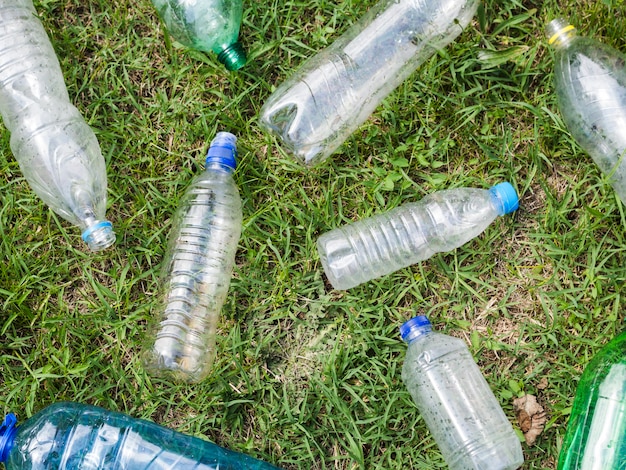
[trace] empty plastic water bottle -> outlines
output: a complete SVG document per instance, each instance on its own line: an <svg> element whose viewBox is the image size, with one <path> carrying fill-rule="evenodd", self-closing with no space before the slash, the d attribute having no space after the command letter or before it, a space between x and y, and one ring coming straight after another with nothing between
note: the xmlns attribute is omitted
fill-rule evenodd
<svg viewBox="0 0 626 470"><path fill-rule="evenodd" d="M11 132L10 146L26 179L35 193L53 210L62 217L81 228L83 239L93 251L102 250L114 243L115 237L111 223L105 220L107 182L105 165L96 136L70 101L56 54L30 0L0 0L0 110L5 126Z"/></svg>
<svg viewBox="0 0 626 470"><path fill-rule="evenodd" d="M62 402L49 406L17 427L14 414L8 414L0 427L0 460L8 470L152 470L158 469L185 470L269 470L277 467L243 454L225 449L207 441L179 433L151 422L97 407L75 403Z"/></svg>
<svg viewBox="0 0 626 470"><path fill-rule="evenodd" d="M183 45L204 52L213 52L217 54L218 61L225 65L227 69L233 71L242 67L246 62L246 54L238 39L243 9L242 0L151 0L154 6L172 37Z"/></svg>
<svg viewBox="0 0 626 470"><path fill-rule="evenodd" d="M162 375L186 382L199 382L207 376L215 354L216 330L220 312L226 297L235 260L236 251L242 228L242 211L239 193L232 174L236 166L236 136L226 132L219 132L211 143L206 159L206 169L195 178L181 200L170 231L168 248L162 266L161 300L156 317L158 323L153 330L144 360L147 369L156 375Z"/></svg>
<svg viewBox="0 0 626 470"><path fill-rule="evenodd" d="M330 46L302 64L300 68L271 95L261 110L260 124L281 139L286 149L305 165L314 165L332 154L358 126L362 124L384 98L398 86L427 59L455 39L469 23L479 4L478 0L382 0Z"/></svg>
<svg viewBox="0 0 626 470"><path fill-rule="evenodd" d="M626 117L626 56L614 49L593 39L577 36L575 28L563 19L555 19L548 24L547 29L548 42L555 48L555 87L558 105L566 126L579 145L589 154L600 169L608 178L623 203L626 204Z"/></svg>
<svg viewBox="0 0 626 470"><path fill-rule="evenodd" d="M623 470L626 466L626 330L602 348L586 367L578 385L559 459L558 470Z"/></svg>
<svg viewBox="0 0 626 470"><path fill-rule="evenodd" d="M498 217L518 209L518 196L511 183L503 182L488 189L460 188L435 192L414 203L405 204L389 211L333 230L321 236L316 244L326 276L335 289L348 289L375 278L389 274L397 270L427 259L437 252L446 252L461 246L483 232Z"/></svg>
<svg viewBox="0 0 626 470"><path fill-rule="evenodd" d="M514 470L519 468L524 460L520 441L464 342L460 339L432 331L431 324L426 316L417 316L400 326L401 338L409 344L402 372L402 378L450 469L455 470Z"/></svg>

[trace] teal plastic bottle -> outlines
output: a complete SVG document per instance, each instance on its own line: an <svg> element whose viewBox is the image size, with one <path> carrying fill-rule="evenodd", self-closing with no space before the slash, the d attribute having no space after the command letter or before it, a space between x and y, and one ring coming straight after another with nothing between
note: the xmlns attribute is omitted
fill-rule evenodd
<svg viewBox="0 0 626 470"><path fill-rule="evenodd" d="M232 71L241 68L246 62L246 54L238 39L243 10L242 0L151 0L171 36L181 44L200 51L216 53L218 59L227 69Z"/></svg>
<svg viewBox="0 0 626 470"><path fill-rule="evenodd" d="M110 411L97 407L75 403L62 402L47 407L17 427L15 415L9 414L0 427L0 460L8 470L135 470L154 469L187 470L271 470L277 467L237 452L230 451L204 440L182 434L148 421L132 418L124 414Z"/></svg>
<svg viewBox="0 0 626 470"><path fill-rule="evenodd" d="M559 457L558 470L622 470L626 468L626 330L599 351L586 367L579 382L561 452Z"/></svg>

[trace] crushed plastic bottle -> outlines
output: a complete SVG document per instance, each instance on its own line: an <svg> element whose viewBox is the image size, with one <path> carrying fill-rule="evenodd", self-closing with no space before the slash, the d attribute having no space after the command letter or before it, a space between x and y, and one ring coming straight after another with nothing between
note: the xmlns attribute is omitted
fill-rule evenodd
<svg viewBox="0 0 626 470"><path fill-rule="evenodd" d="M60 402L47 407L16 428L16 415L8 414L0 427L0 463L4 463L6 470L152 470L159 469L182 470L270 470L278 467L243 454L225 449L207 441L179 433L154 423L97 407L75 403Z"/></svg>
<svg viewBox="0 0 626 470"><path fill-rule="evenodd" d="M555 48L555 63L554 67L555 87L559 109L569 131L578 143L592 158L601 171L606 175L622 202L626 204L626 113L626 55L594 39L578 36L574 27L562 19L555 19L547 25L548 42Z"/></svg>
<svg viewBox="0 0 626 470"><path fill-rule="evenodd" d="M115 236L111 223L105 219L107 182L105 163L96 136L70 101L56 54L30 0L0 0L0 111L4 124L11 134L10 146L23 174L34 192L55 212L82 230L82 237L92 251L104 250L115 242Z"/></svg>
<svg viewBox="0 0 626 470"><path fill-rule="evenodd" d="M520 467L524 460L520 441L464 342L460 339L432 331L432 327L427 317L417 316L406 322L400 328L402 339L409 344L402 372L402 378L442 454L450 470L514 470Z"/></svg>
<svg viewBox="0 0 626 470"><path fill-rule="evenodd" d="M395 89L425 61L456 38L470 22L479 4L478 0L382 0L374 6L356 23L330 46L304 62L295 73L278 87L267 100L260 113L260 125L278 137L288 152L304 165L315 165L331 155L368 117L383 99Z"/></svg>
<svg viewBox="0 0 626 470"><path fill-rule="evenodd" d="M217 54L218 61L225 65L228 70L233 71L242 67L246 62L246 54L238 38L242 17L243 9L242 0L151 0L171 36L180 43L193 49L205 52L213 52Z"/></svg>
<svg viewBox="0 0 626 470"><path fill-rule="evenodd" d="M589 363L584 371L578 386L565 436L559 457L558 470L623 470L626 466L626 330L600 350Z"/></svg>
<svg viewBox="0 0 626 470"><path fill-rule="evenodd" d="M215 355L216 329L221 309L225 301L235 261L235 255L242 228L242 210L240 196L232 175L236 167L236 136L226 132L219 132L211 143L206 159L206 169L194 179L181 200L170 231L168 248L163 262L160 305L156 317L158 322L150 339L144 358L144 364L151 373L187 382L199 382L207 376Z"/></svg>
<svg viewBox="0 0 626 470"><path fill-rule="evenodd" d="M335 289L348 289L427 259L437 252L446 252L461 246L481 233L498 217L518 209L518 196L511 184L506 182L496 185L489 190L470 188L460 188L435 192L414 203L405 204L389 211L333 230L318 238L317 247L326 276Z"/></svg>

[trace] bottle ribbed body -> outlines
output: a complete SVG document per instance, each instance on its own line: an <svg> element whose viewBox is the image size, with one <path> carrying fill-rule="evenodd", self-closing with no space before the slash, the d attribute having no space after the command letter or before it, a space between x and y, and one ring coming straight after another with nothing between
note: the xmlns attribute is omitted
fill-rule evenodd
<svg viewBox="0 0 626 470"><path fill-rule="evenodd" d="M429 258L435 253L449 251L462 245L478 235L499 215L489 190L469 188L459 188L432 193L416 203L405 204L389 211L333 230L321 236L317 244L321 261L328 279L335 289L347 289Z"/></svg>
<svg viewBox="0 0 626 470"><path fill-rule="evenodd" d="M206 52L214 52L219 55L218 59L230 70L236 70L245 64L246 59L244 51L238 41L238 37L242 18L243 8L242 0L151 0L171 36L180 43L194 49Z"/></svg>
<svg viewBox="0 0 626 470"><path fill-rule="evenodd" d="M402 378L450 469L455 470L516 470L523 464L523 455L521 445L511 425L465 344L462 340L438 333L430 332L410 341L402 371Z"/></svg>
<svg viewBox="0 0 626 470"><path fill-rule="evenodd" d="M434 53L454 40L468 24L475 13L478 0L382 0L330 46L309 59L268 98L260 113L260 125L277 136L289 152L305 165L314 165L332 154L358 126L362 124L383 99Z"/></svg>
<svg viewBox="0 0 626 470"><path fill-rule="evenodd" d="M181 200L172 224L167 251L163 262L160 303L156 317L158 322L153 332L145 360L148 369L158 375L168 375L176 379L189 382L198 382L208 374L215 353L216 329L221 309L225 301L234 265L236 251L242 228L242 211L239 193L230 171L220 168L209 168L195 178Z"/></svg>
<svg viewBox="0 0 626 470"><path fill-rule="evenodd" d="M48 407L19 426L12 448L5 463L7 470L152 470L157 469L180 470L251 470L277 469L277 467L245 455L225 449L206 441L179 433L151 422L133 418L123 414L76 403L59 403Z"/></svg>
<svg viewBox="0 0 626 470"><path fill-rule="evenodd" d="M605 174L622 201L626 204L626 129L626 56L610 47L592 39L573 35L555 43L555 86L559 108L566 126L579 145L590 155L601 171Z"/></svg>
<svg viewBox="0 0 626 470"><path fill-rule="evenodd" d="M30 0L0 0L0 111L5 125L11 133L10 145L23 173L33 190L52 210L84 231L84 238L92 250L104 249L115 241L109 222L104 223L106 203L106 169L97 139L78 111L70 102L56 55Z"/></svg>
<svg viewBox="0 0 626 470"><path fill-rule="evenodd" d="M622 470L626 462L626 331L604 346L585 368L578 386L559 459L558 470Z"/></svg>

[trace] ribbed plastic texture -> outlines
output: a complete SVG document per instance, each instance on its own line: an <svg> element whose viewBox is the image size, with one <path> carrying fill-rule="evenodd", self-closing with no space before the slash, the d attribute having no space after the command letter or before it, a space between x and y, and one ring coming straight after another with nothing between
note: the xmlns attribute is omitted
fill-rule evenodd
<svg viewBox="0 0 626 470"><path fill-rule="evenodd" d="M115 237L110 223L104 221L106 204L106 168L97 139L76 108L71 104L55 52L30 0L0 0L0 111L4 124L11 134L10 147L24 175L34 192L55 212L81 229L89 248L95 251L103 249L114 243Z"/></svg>
<svg viewBox="0 0 626 470"><path fill-rule="evenodd" d="M6 470L162 470L269 470L277 467L246 455L225 449L207 441L179 433L151 422L100 408L76 403L57 403L46 408L19 426L5 464Z"/></svg>
<svg viewBox="0 0 626 470"><path fill-rule="evenodd" d="M208 153L218 154L215 161L208 161L204 172L195 178L181 199L172 223L167 251L162 266L161 299L159 309L156 313L157 325L153 329L144 358L145 367L154 375L164 375L179 381L198 382L208 375L215 354L216 328L229 286L242 227L242 209L238 189L232 177L235 151L235 135L220 132L212 142ZM232 160L223 153L231 147Z"/></svg>
<svg viewBox="0 0 626 470"><path fill-rule="evenodd" d="M218 60L225 65L228 70L237 70L246 63L246 55L238 40L243 8L241 0L151 0L171 36L180 43L194 49L218 54Z"/></svg>
<svg viewBox="0 0 626 470"><path fill-rule="evenodd" d="M409 344L402 372L402 378L440 450L443 457L451 470L516 470L523 464L523 454L520 441L465 344L462 340L432 331L428 331L422 326L417 326L421 331L402 333Z"/></svg>
<svg viewBox="0 0 626 470"><path fill-rule="evenodd" d="M564 19L555 19L547 25L547 35L550 42L555 49L554 78L558 104L563 119L569 131L581 147L589 154L600 169L607 177L623 203L626 203L626 133L624 129L626 125L626 56L618 51L593 39L577 36L575 30Z"/></svg>
<svg viewBox="0 0 626 470"><path fill-rule="evenodd" d="M273 133L282 141L286 150L304 165L315 165L331 155L368 117L385 97L389 94L426 60L455 39L468 24L475 13L479 2L474 0L382 0L330 46L304 62L295 73L278 87L263 106L260 115L261 126Z"/></svg>
<svg viewBox="0 0 626 470"><path fill-rule="evenodd" d="M602 348L586 367L578 385L559 459L558 470L623 470L626 465L626 330Z"/></svg>
<svg viewBox="0 0 626 470"><path fill-rule="evenodd" d="M391 210L330 231L318 238L317 247L326 276L335 289L347 289L427 259L437 252L446 252L461 246L483 232L497 217L517 208L517 196L510 183L502 183L489 190L470 188L462 188L439 191L426 196L419 202L406 204ZM507 191L494 191L503 188ZM500 197L508 198L505 202Z"/></svg>

